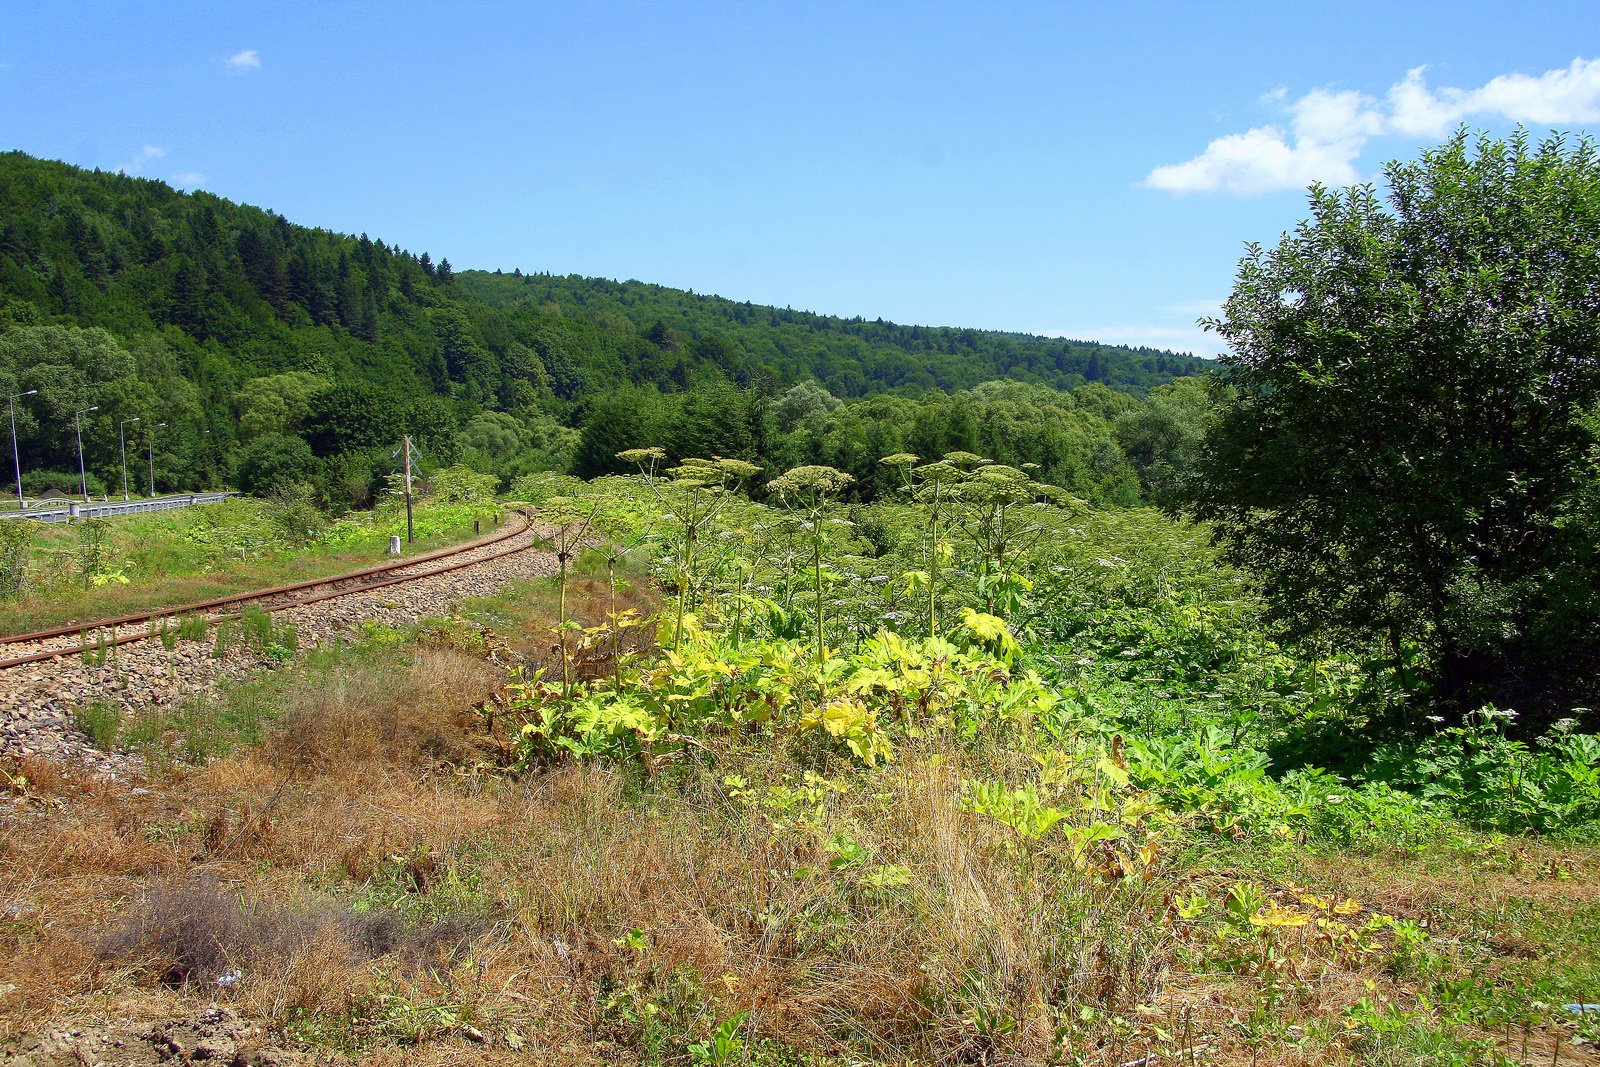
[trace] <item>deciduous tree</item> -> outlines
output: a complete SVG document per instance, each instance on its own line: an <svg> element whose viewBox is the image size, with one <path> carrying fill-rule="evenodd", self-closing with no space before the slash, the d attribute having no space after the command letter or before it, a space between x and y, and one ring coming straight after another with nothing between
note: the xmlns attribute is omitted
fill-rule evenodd
<svg viewBox="0 0 1600 1067"><path fill-rule="evenodd" d="M1193 508L1227 540L1231 556L1264 578L1276 616L1296 636L1367 638L1422 668L1433 698L1458 714L1489 700L1557 714L1578 703L1593 706L1600 658L1600 572L1577 501L1592 483L1593 413L1600 404L1600 160L1591 141L1470 138L1463 132L1435 151L1385 168L1386 188L1311 189L1311 217L1271 249L1251 245L1220 319L1208 321L1231 345L1224 376L1235 391L1210 435Z"/></svg>

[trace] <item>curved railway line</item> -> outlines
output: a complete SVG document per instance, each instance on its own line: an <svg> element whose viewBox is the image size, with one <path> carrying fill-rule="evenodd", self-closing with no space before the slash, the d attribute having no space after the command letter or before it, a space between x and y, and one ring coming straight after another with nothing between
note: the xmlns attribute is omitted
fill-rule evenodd
<svg viewBox="0 0 1600 1067"><path fill-rule="evenodd" d="M513 512L516 524L508 521L507 528L471 542L356 571L135 614L0 637L0 671L86 653L90 651L161 637L163 627L189 616L204 616L208 625L240 617L247 604L272 612L380 589L399 584L429 578L519 553L533 547L534 538L508 545L534 529L527 515ZM450 561L435 567L422 566L440 560Z"/></svg>

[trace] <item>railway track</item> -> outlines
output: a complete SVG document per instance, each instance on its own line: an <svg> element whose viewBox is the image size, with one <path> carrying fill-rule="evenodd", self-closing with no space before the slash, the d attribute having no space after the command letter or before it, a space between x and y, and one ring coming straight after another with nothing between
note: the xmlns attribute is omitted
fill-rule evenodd
<svg viewBox="0 0 1600 1067"><path fill-rule="evenodd" d="M188 616L202 616L210 624L238 618L249 605L271 613L444 574L518 553L532 547L532 521L519 513L504 529L473 542L343 574L108 619L73 624L27 633L0 636L0 671L162 637L162 628ZM426 566L437 561L446 561L437 566Z"/></svg>

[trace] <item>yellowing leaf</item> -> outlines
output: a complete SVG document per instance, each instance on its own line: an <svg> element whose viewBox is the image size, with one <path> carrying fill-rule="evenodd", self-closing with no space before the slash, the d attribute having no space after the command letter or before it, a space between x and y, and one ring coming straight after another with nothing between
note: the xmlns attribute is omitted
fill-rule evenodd
<svg viewBox="0 0 1600 1067"><path fill-rule="evenodd" d="M1267 907L1250 915L1249 920L1251 925L1260 928L1289 928L1307 925L1310 921L1309 917L1295 910L1283 908L1275 904L1269 904Z"/></svg>
<svg viewBox="0 0 1600 1067"><path fill-rule="evenodd" d="M972 634L981 640L990 641L998 640L1003 636L1009 635L1009 631L1004 621L995 615L975 611L969 607L963 610L963 624Z"/></svg>

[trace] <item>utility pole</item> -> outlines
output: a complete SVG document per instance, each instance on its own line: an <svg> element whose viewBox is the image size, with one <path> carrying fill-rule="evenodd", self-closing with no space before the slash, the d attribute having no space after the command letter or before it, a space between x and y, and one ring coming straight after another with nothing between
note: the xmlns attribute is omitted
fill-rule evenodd
<svg viewBox="0 0 1600 1067"><path fill-rule="evenodd" d="M408 434L403 440L404 460L406 491L407 537L408 543L414 543L412 464L411 458L412 444Z"/></svg>
<svg viewBox="0 0 1600 1067"><path fill-rule="evenodd" d="M8 399L8 405L10 413L10 425L13 448L13 453L17 495L20 509L25 511L26 507L21 479L20 464L15 417L14 403L16 399L36 394L38 390L34 389L18 394L10 395Z"/></svg>
<svg viewBox="0 0 1600 1067"><path fill-rule="evenodd" d="M125 428L127 424L141 421L139 417L123 420L119 424L119 444L121 457L122 477L124 488L124 503L130 499L126 457Z"/></svg>
<svg viewBox="0 0 1600 1067"><path fill-rule="evenodd" d="M81 415L99 410L98 405L74 412L75 431L80 464L80 483L81 495L86 503L89 499L87 491L86 472L81 435Z"/></svg>
<svg viewBox="0 0 1600 1067"><path fill-rule="evenodd" d="M150 428L147 441L149 472L149 494L152 498L156 495L153 462L153 441L155 429L163 428L168 425L164 422L155 425Z"/></svg>

